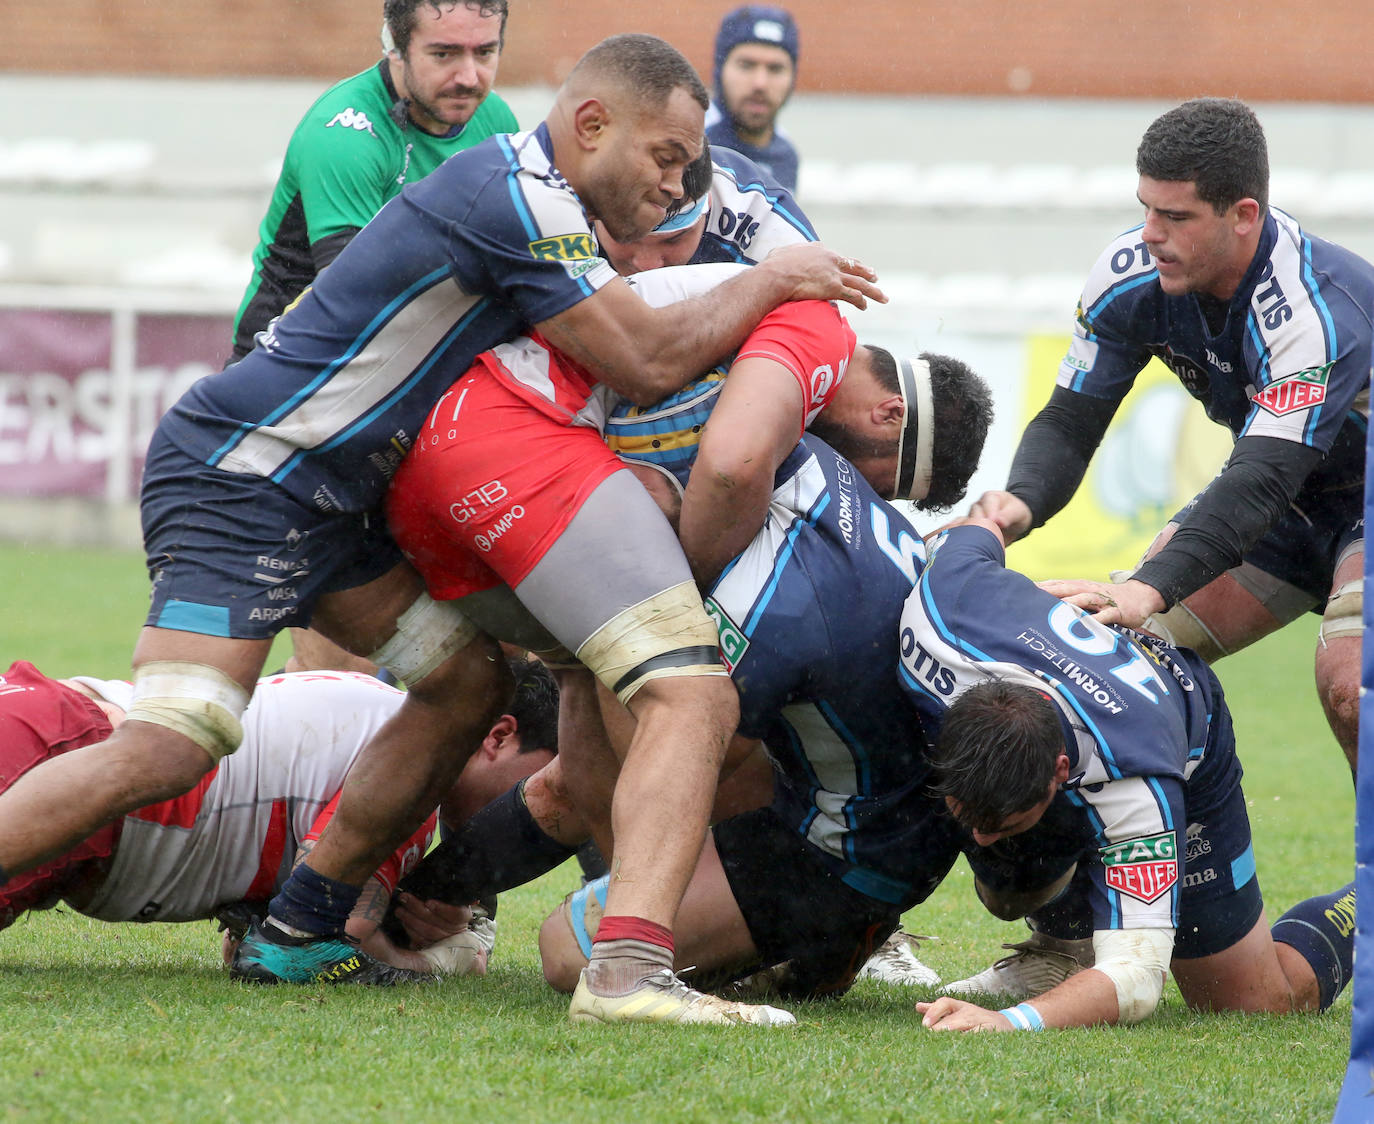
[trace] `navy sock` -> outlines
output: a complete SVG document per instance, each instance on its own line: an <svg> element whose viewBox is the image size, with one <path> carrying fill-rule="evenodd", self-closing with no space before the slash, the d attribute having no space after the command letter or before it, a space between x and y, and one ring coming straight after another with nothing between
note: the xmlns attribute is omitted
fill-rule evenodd
<svg viewBox="0 0 1374 1124"><path fill-rule="evenodd" d="M1351 882L1333 893L1308 899L1297 904L1280 917L1270 929L1273 940L1293 947L1310 964L1316 976L1320 994L1320 1010L1327 1009L1351 979L1356 925L1355 898L1355 883Z"/></svg>
<svg viewBox="0 0 1374 1124"><path fill-rule="evenodd" d="M465 904L520 885L550 871L578 852L578 848L560 843L542 830L531 815L524 799L522 781L484 807L456 832L446 836L400 884L400 889L423 899L433 898L455 904Z"/></svg>
<svg viewBox="0 0 1374 1124"><path fill-rule="evenodd" d="M270 903L268 917L294 929L311 935L332 936L340 934L361 893L360 888L334 880L318 873L305 862L301 862L292 871L286 883Z"/></svg>

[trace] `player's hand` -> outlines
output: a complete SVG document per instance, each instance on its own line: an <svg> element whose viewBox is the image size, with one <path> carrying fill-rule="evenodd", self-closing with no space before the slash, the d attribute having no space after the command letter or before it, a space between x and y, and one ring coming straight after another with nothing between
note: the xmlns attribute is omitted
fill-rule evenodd
<svg viewBox="0 0 1374 1124"><path fill-rule="evenodd" d="M1133 628L1139 628L1149 615L1164 610L1164 602L1159 592L1148 585L1133 578L1119 584L1082 580L1051 580L1038 583L1040 588L1085 611L1104 624L1119 624Z"/></svg>
<svg viewBox="0 0 1374 1124"><path fill-rule="evenodd" d="M778 248L769 254L762 265L783 275L792 284L788 299L843 300L861 309L866 308L868 299L887 304L887 297L875 283L877 274L857 260L839 255L818 243L803 243Z"/></svg>
<svg viewBox="0 0 1374 1124"><path fill-rule="evenodd" d="M1000 490L991 490L986 492L970 506L968 516L988 519L997 524L1001 531L1005 543L1009 544L1024 536L1031 529L1033 515L1026 503L1009 492Z"/></svg>
<svg viewBox="0 0 1374 1124"><path fill-rule="evenodd" d="M998 1012L964 1001L945 996L931 1002L917 1002L916 1009L922 1016L922 1025L929 1029L940 1031L1007 1031L1015 1029L1007 1018Z"/></svg>
<svg viewBox="0 0 1374 1124"><path fill-rule="evenodd" d="M459 933L416 951L436 973L442 975L485 975L496 938L496 922L482 914L473 916L470 927Z"/></svg>
<svg viewBox="0 0 1374 1124"><path fill-rule="evenodd" d="M438 943L468 929L473 915L472 909L468 906L454 906L434 899L422 900L409 893L402 892L397 895L395 914L405 930L412 948L420 948Z"/></svg>

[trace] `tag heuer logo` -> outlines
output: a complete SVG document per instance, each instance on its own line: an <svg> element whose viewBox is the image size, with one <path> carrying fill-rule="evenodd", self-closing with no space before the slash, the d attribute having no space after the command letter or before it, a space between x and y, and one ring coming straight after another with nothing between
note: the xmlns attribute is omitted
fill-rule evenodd
<svg viewBox="0 0 1374 1124"><path fill-rule="evenodd" d="M728 672L732 673L747 651L749 644L748 638L730 619L712 598L707 598L704 603L705 610L719 629L719 644L722 660Z"/></svg>
<svg viewBox="0 0 1374 1124"><path fill-rule="evenodd" d="M1157 835L1130 840L1101 849L1101 855L1105 870L1106 882L1111 888L1147 904L1152 903L1166 893L1177 883L1179 875L1175 834L1167 831Z"/></svg>
<svg viewBox="0 0 1374 1124"><path fill-rule="evenodd" d="M1255 395L1253 400L1269 413L1280 416L1304 410L1324 402L1327 392L1327 380L1332 363L1305 370L1276 381Z"/></svg>
<svg viewBox="0 0 1374 1124"><path fill-rule="evenodd" d="M590 235L581 233L541 239L529 243L529 249L533 257L544 260L577 261L598 257Z"/></svg>

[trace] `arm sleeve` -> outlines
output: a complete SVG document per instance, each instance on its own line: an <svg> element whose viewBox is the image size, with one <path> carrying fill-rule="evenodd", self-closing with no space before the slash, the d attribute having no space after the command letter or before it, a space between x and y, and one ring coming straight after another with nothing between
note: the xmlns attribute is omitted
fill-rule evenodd
<svg viewBox="0 0 1374 1124"><path fill-rule="evenodd" d="M1240 563L1243 556L1280 518L1322 456L1321 451L1289 441L1263 437L1245 437L1238 441L1224 469L1196 500L1171 540L1156 555L1141 565L1133 576L1159 591L1168 608L1202 587L1224 571Z"/></svg>
<svg viewBox="0 0 1374 1124"><path fill-rule="evenodd" d="M1091 460L1119 404L1119 400L1098 398L1057 386L1047 404L1027 426L1013 460L1006 490L1027 504L1033 515L1033 527L1041 526L1068 503L1080 484Z"/></svg>

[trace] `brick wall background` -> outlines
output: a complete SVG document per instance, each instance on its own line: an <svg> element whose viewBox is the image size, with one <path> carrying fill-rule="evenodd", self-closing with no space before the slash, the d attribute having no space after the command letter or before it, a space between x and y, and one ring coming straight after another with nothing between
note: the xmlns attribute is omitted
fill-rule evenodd
<svg viewBox="0 0 1374 1124"><path fill-rule="evenodd" d="M865 4L822 0L787 0L802 30L802 83L805 89L868 93L1183 98L1209 92L1265 101L1374 102L1374 71L1366 58L1374 37L1374 5L1358 2L1324 7L1263 5L1225 0L1035 0L1019 4L1006 0L869 0ZM5 0L0 71L58 74L202 77L337 78L360 69L377 56L378 0L64 0ZM658 33L681 47L709 81L714 27L733 0L512 0L510 32L500 80L506 86L556 83L582 51L608 33L635 30Z"/></svg>

